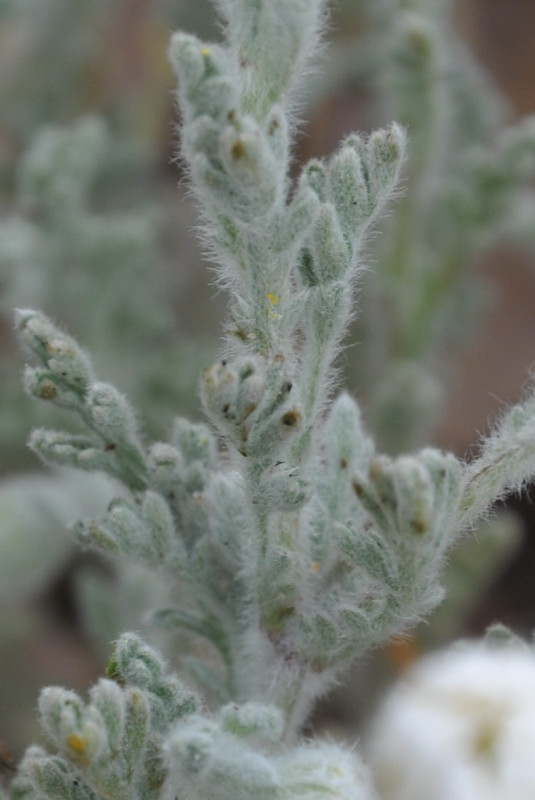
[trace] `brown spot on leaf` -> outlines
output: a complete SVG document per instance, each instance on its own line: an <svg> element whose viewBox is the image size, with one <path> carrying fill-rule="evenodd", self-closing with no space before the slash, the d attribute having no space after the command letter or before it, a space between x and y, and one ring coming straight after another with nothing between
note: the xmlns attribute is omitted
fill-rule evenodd
<svg viewBox="0 0 535 800"><path fill-rule="evenodd" d="M56 388L52 382L46 379L41 385L39 391L39 395L41 398L46 400L55 398L57 394Z"/></svg>
<svg viewBox="0 0 535 800"><path fill-rule="evenodd" d="M243 159L246 153L245 147L241 138L237 138L234 143L231 149L231 154L234 160L238 160Z"/></svg>
<svg viewBox="0 0 535 800"><path fill-rule="evenodd" d="M301 420L301 416L300 412L296 409L291 409L283 415L282 420L283 424L289 427L293 427L297 425Z"/></svg>

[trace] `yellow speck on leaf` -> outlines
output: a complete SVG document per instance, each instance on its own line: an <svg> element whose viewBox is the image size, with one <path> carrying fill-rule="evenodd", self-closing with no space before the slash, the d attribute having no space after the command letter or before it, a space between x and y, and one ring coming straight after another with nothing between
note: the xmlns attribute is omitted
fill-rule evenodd
<svg viewBox="0 0 535 800"><path fill-rule="evenodd" d="M51 381L45 380L41 385L39 390L39 394L42 399L52 399L56 396L57 392L55 387Z"/></svg>
<svg viewBox="0 0 535 800"><path fill-rule="evenodd" d="M80 766L85 767L90 763L93 753L93 749L90 742L84 736L79 733L73 732L66 738L65 743L70 751L70 758Z"/></svg>
<svg viewBox="0 0 535 800"><path fill-rule="evenodd" d="M314 562L311 562L310 567L311 572L316 573L319 571L320 567L320 563L316 561L312 561Z"/></svg>
<svg viewBox="0 0 535 800"><path fill-rule="evenodd" d="M67 738L67 745L72 749L78 753L83 753L86 748L86 743L84 738L77 733L71 733Z"/></svg>
<svg viewBox="0 0 535 800"><path fill-rule="evenodd" d="M210 48L206 47L203 47L201 51L201 54L204 56L208 56L210 53Z"/></svg>
<svg viewBox="0 0 535 800"><path fill-rule="evenodd" d="M272 321L276 320L278 316L274 310L273 311L273 307L279 302L279 298L276 294L269 292L267 298L271 307L269 311L269 316Z"/></svg>
<svg viewBox="0 0 535 800"><path fill-rule="evenodd" d="M58 342L58 339L53 339L45 341L45 349L50 353L54 355L61 353L62 347L60 342Z"/></svg>
<svg viewBox="0 0 535 800"><path fill-rule="evenodd" d="M244 158L246 154L246 150L242 138L237 137L231 149L232 156L235 160L239 160Z"/></svg>

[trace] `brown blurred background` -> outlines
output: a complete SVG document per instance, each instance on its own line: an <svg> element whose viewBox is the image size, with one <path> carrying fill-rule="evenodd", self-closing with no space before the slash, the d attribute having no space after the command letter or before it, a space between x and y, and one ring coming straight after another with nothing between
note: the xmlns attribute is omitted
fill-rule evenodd
<svg viewBox="0 0 535 800"><path fill-rule="evenodd" d="M488 316L476 341L472 343L462 361L459 380L450 395L445 422L440 434L441 440L450 443L461 453L474 439L474 431L486 430L488 420L500 413L504 405L518 399L535 365L535 263L517 250L499 248L481 266L499 291L499 302ZM459 4L460 23L477 56L511 104L514 115L520 117L535 113L535 4L530 0L474 0ZM468 631L478 633L497 618L530 637L535 627L535 510L533 504L533 489L528 489L521 498L511 498L507 504L523 517L522 542L517 553L489 589L478 607L473 610L467 622Z"/></svg>

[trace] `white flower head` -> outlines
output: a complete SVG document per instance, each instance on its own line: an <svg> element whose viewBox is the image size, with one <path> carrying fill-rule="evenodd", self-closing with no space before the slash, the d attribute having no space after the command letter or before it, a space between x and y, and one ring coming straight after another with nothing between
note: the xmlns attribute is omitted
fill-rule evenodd
<svg viewBox="0 0 535 800"><path fill-rule="evenodd" d="M519 644L493 648L483 642L455 647L424 659L413 668L404 682L395 688L382 707L373 730L371 750L378 788L384 800L503 800L532 800L535 796L535 760L533 756L535 737L535 652Z"/></svg>

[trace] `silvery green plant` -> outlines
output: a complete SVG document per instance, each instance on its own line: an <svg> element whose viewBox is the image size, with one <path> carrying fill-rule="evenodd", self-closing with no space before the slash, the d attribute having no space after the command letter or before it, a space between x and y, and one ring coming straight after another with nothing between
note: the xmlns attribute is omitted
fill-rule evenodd
<svg viewBox="0 0 535 800"><path fill-rule="evenodd" d="M506 491L520 488L535 471L535 401L532 394L508 411L471 464L433 448L395 457L381 455L363 427L358 406L348 394L334 395L334 363L354 308L367 234L395 188L405 151L405 131L395 123L368 136L349 135L330 159L308 162L293 185L289 181L290 150L301 79L317 46L325 10L322 0L219 0L224 27L224 44L208 44L181 32L173 38L169 54L178 74L182 153L202 212L204 235L230 299L221 360L201 373L201 400L210 425L176 418L169 442L145 443L137 417L123 393L97 377L90 359L78 343L37 310L19 309L16 328L36 361L24 374L28 392L76 415L84 432L34 431L30 445L46 463L106 473L122 486L102 518L79 521L75 531L83 544L152 566L175 587L177 603L154 613L154 623L175 631L182 649L179 678L137 634L125 633L117 642L104 678L91 689L87 703L69 689L45 688L39 703L42 723L55 755L38 746L29 748L6 795L11 799L166 800L277 798L374 798L371 776L354 750L323 741L303 741L302 729L316 698L330 688L355 657L416 623L442 600L440 576L447 552Z"/></svg>

